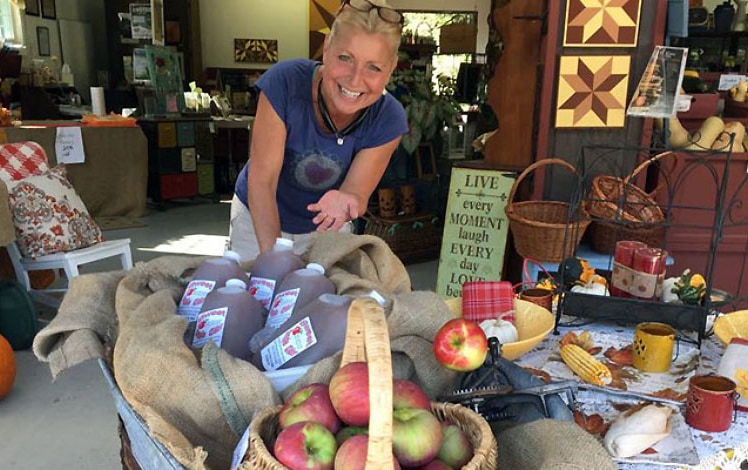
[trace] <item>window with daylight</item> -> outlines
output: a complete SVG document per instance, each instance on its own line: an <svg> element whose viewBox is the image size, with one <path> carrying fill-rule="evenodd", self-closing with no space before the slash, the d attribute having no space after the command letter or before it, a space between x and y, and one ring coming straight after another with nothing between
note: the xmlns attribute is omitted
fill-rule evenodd
<svg viewBox="0 0 748 470"><path fill-rule="evenodd" d="M9 42L18 44L22 43L20 10L19 9L16 2L9 0L0 0L0 38L3 44Z"/></svg>

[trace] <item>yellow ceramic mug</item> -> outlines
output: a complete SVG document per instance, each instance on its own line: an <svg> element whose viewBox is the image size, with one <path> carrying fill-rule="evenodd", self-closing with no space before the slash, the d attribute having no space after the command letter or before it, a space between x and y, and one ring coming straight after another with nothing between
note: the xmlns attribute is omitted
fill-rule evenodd
<svg viewBox="0 0 748 470"><path fill-rule="evenodd" d="M667 372L672 362L672 357L675 340L675 329L671 326L663 323L651 322L637 324L635 331L633 346L633 363L634 367L642 371L649 372Z"/></svg>

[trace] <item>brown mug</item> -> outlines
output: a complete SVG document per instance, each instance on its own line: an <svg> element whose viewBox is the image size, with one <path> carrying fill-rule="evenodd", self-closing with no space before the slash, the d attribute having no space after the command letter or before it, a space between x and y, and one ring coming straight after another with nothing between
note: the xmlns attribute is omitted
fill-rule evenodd
<svg viewBox="0 0 748 470"><path fill-rule="evenodd" d="M686 416L686 423L692 427L707 432L723 432L730 428L735 411L735 404L738 398L735 382L726 377L718 375L696 375L690 379L687 393Z"/></svg>
<svg viewBox="0 0 748 470"><path fill-rule="evenodd" d="M547 289L537 288L524 289L519 294L519 299L527 301L536 304L550 311L552 310L553 292Z"/></svg>

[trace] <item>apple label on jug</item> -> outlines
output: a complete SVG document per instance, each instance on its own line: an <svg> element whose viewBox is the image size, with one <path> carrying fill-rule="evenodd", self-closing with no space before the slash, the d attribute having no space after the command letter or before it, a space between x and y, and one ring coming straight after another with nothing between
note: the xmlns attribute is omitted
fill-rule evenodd
<svg viewBox="0 0 748 470"><path fill-rule="evenodd" d="M219 347L221 347L226 317L228 312L228 307L222 307L216 309L208 310L199 314L196 321L196 327L192 344L193 347L202 347L210 340L214 342Z"/></svg>
<svg viewBox="0 0 748 470"><path fill-rule="evenodd" d="M262 364L266 371L272 371L278 369L291 359L317 343L317 339L309 317L305 317L293 325L281 335L266 346L261 351Z"/></svg>
<svg viewBox="0 0 748 470"><path fill-rule="evenodd" d="M273 294L275 287L276 281L272 279L260 278L250 278L249 291L262 305L267 310L269 310Z"/></svg>
<svg viewBox="0 0 748 470"><path fill-rule="evenodd" d="M190 322L195 321L207 295L214 289L216 282L208 280L194 280L189 282L186 288L178 307L178 315L184 317Z"/></svg>
<svg viewBox="0 0 748 470"><path fill-rule="evenodd" d="M291 315L300 293L300 288L295 288L286 290L276 295L266 321L266 326L275 329L279 328Z"/></svg>

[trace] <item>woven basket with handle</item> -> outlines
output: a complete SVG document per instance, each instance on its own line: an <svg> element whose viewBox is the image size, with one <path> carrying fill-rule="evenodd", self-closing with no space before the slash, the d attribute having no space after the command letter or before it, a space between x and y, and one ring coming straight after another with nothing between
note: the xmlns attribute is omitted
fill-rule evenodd
<svg viewBox="0 0 748 470"><path fill-rule="evenodd" d="M514 202L514 197L520 184L528 174L537 168L547 165L560 165L576 175L576 169L565 160L554 158L546 158L529 165L518 177L512 187L505 211L508 218L516 250L522 257L535 259L540 261L559 262L574 251L590 222L587 212L583 206L571 209L569 203L557 201L532 201Z"/></svg>
<svg viewBox="0 0 748 470"><path fill-rule="evenodd" d="M370 407L369 440L366 469L390 469L394 466L392 448L392 400L393 380L389 335L383 309L370 298L356 298L349 309L346 339L340 367L351 362L364 361L369 365L369 387ZM455 424L465 433L474 449L474 457L462 468L470 470L494 470L497 465L497 448L495 439L489 425L480 415L460 405L432 402L432 410L439 420ZM270 451L280 430L278 419L279 407L271 407L264 410L253 419L250 425L248 457L253 469L268 470L287 470L287 468L275 459Z"/></svg>
<svg viewBox="0 0 748 470"><path fill-rule="evenodd" d="M589 213L598 220L593 220L590 230L590 238L593 249L599 253L614 254L616 242L620 240L631 240L643 242L650 246L660 247L664 244L666 232L665 215L653 196L659 189L658 187L649 194L631 182L635 177L653 163L665 157L675 157L674 152L663 152L643 161L624 179L606 175L595 176L592 183L591 197L587 205Z"/></svg>

